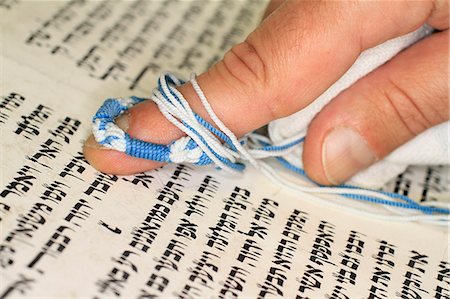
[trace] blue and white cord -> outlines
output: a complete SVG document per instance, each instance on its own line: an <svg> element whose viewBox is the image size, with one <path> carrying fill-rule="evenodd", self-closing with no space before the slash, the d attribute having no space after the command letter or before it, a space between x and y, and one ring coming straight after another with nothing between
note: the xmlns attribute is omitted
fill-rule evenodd
<svg viewBox="0 0 450 299"><path fill-rule="evenodd" d="M271 167L260 159L274 157L286 168L306 177L304 170L291 164L283 157L304 141L304 135L295 136L278 144L273 144L267 137L253 133L246 135L240 140L221 122L208 102L194 75L191 76L191 83L202 103L216 127L206 121L192 110L184 97L176 88L186 82L176 78L173 74L167 73L158 78L158 87L154 89L151 98L157 105L162 114L173 124L187 135L167 145L156 144L133 138L115 124L115 119L135 104L142 102L146 99L133 96L129 98L107 99L97 112L93 118L93 135L98 143L108 148L123 152L131 156L162 162L175 163L191 163L197 165L204 165L213 164L228 172L243 171L246 162L259 169L271 179L289 188L306 193L338 194L346 198L380 204L399 215L389 215L372 212L365 212L346 206L351 210L360 214L365 214L384 219L410 221L421 221L441 225L448 225L450 210L448 205L433 206L419 204L405 196L389 192L369 190L352 186L344 185L333 187L320 186L314 187L307 187L292 183L282 177ZM334 204L325 199L323 203ZM412 214L408 210L417 212ZM342 208L342 202L338 206Z"/></svg>

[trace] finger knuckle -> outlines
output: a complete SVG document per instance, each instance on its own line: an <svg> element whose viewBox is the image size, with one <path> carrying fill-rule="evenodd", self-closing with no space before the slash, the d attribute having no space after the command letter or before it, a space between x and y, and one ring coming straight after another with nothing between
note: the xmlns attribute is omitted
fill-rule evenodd
<svg viewBox="0 0 450 299"><path fill-rule="evenodd" d="M398 83L394 80L389 80L384 91L384 97L394 113L403 124L406 130L413 136L417 135L426 129L432 126L433 122L429 115L426 112L427 108L423 106L423 101L418 98L417 94L411 92L401 84Z"/></svg>
<svg viewBox="0 0 450 299"><path fill-rule="evenodd" d="M274 102L265 100L274 89L270 78L274 76L268 74L269 67L269 63L267 56L261 55L260 47L256 46L250 37L243 42L232 47L229 52L225 55L220 67L223 80L227 81L227 85L235 89L239 90L239 93L249 100L258 100L260 105L260 109L269 115L270 119L276 118L276 114Z"/></svg>
<svg viewBox="0 0 450 299"><path fill-rule="evenodd" d="M230 75L239 82L246 85L264 85L266 78L266 61L261 56L257 47L248 39L243 42L232 47L229 52L225 55L223 62L225 67Z"/></svg>

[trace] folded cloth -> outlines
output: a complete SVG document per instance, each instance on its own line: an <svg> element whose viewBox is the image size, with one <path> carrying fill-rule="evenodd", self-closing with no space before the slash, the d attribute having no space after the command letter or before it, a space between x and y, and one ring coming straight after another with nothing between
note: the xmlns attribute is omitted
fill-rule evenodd
<svg viewBox="0 0 450 299"><path fill-rule="evenodd" d="M334 84L308 106L300 111L288 117L274 121L269 124L269 136L274 142L278 142L306 131L309 124L317 113L328 103L342 91L352 85L358 80L389 60L399 52L432 33L433 29L426 24L416 31L389 41L363 52L348 71ZM363 187L378 188L405 170L408 165L426 165L449 164L449 134L450 124L447 122L438 126L429 129L407 143L403 145L386 157L352 178L349 183ZM285 157L289 162L302 168L302 148L298 148Z"/></svg>

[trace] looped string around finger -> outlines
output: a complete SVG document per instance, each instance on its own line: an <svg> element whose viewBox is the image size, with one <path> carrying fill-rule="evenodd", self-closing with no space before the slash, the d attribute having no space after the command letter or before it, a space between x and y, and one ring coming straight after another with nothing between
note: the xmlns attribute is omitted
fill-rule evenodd
<svg viewBox="0 0 450 299"><path fill-rule="evenodd" d="M205 165L214 164L219 168L231 173L243 171L247 163L258 169L272 180L290 189L301 192L319 194L336 194L348 199L363 201L386 207L395 215L390 215L390 220L421 221L441 225L448 225L450 212L449 207L422 205L403 195L381 191L366 189L348 185L342 185L334 187L322 186L317 185L310 187L301 186L293 184L283 177L262 159L274 158L284 167L308 179L303 169L293 165L283 157L302 144L306 134L298 135L275 144L268 137L251 132L239 140L216 115L199 85L193 73L190 82L214 124L208 122L193 111L184 97L176 88L186 82L169 73L164 73L158 80L158 87L153 90L150 100L154 101L165 118L187 135L166 145L152 143L133 138L115 124L115 119L133 106L148 99L132 96L128 98L107 99L99 109L93 118L93 134L97 142L107 148L122 152L134 157L169 163L190 163L196 165ZM370 215L384 219L387 215L369 211Z"/></svg>

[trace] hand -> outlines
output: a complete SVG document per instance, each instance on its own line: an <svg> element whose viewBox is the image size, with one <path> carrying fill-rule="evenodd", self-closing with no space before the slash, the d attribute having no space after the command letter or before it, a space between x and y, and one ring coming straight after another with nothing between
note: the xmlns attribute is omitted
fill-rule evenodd
<svg viewBox="0 0 450 299"><path fill-rule="evenodd" d="M244 42L233 47L222 60L197 78L216 114L239 137L274 120L294 113L308 105L345 73L363 50L373 47L385 41L413 31L425 23L441 31L432 35L400 53L390 61L357 82L334 99L317 115L310 125L304 146L303 159L305 169L310 178L321 184L337 184L345 181L426 129L449 120L448 78L448 31L449 25L448 0L424 1L277 1L270 2L264 21ZM129 113L120 117L116 122L133 137L155 143L166 144L184 135L163 117L153 102L147 101L130 108ZM145 171L159 167L161 163L134 158L112 150L103 149L90 137L85 144L84 151L87 160L100 171L118 174L128 174ZM187 84L178 89L189 101L194 111L210 121L191 86Z"/></svg>

